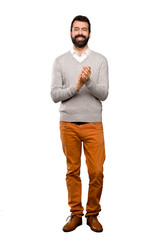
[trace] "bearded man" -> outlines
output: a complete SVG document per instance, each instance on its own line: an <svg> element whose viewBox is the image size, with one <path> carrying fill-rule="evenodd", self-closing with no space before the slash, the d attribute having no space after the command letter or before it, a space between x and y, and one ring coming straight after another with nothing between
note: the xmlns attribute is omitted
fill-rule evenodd
<svg viewBox="0 0 160 240"><path fill-rule="evenodd" d="M63 151L66 157L67 168L66 179L68 194L68 204L70 208L71 215L69 220L63 228L63 231L67 232L75 230L78 226L82 225L82 218L84 209L81 200L81 180L80 176L81 156L82 144L86 160L88 171L89 179L88 200L86 206L86 213L87 223L94 232L102 232L103 228L97 218L101 209L100 201L103 184L103 166L105 159L105 147L102 118L102 101L106 100L109 88L108 77L108 64L107 60L103 55L91 50L88 46L88 41L91 36L91 25L89 20L87 17L79 15L74 18L71 24L70 34L73 44L73 48L64 54L56 58L53 65L51 91L52 100L56 103L61 102L59 112L60 110L60 136L61 138Z"/></svg>

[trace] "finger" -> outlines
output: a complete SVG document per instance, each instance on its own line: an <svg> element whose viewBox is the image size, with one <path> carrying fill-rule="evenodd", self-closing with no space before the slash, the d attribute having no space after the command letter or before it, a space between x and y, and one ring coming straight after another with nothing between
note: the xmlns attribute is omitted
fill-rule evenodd
<svg viewBox="0 0 160 240"><path fill-rule="evenodd" d="M88 75L88 71L84 70L83 71L82 73L86 75Z"/></svg>
<svg viewBox="0 0 160 240"><path fill-rule="evenodd" d="M85 66L82 68L86 69L90 71L91 69L91 67L89 66Z"/></svg>
<svg viewBox="0 0 160 240"><path fill-rule="evenodd" d="M83 70L89 71L90 70L86 65L85 67L84 65Z"/></svg>
<svg viewBox="0 0 160 240"><path fill-rule="evenodd" d="M91 71L87 68L84 68L83 71L87 74L91 73L89 72Z"/></svg>
<svg viewBox="0 0 160 240"><path fill-rule="evenodd" d="M90 68L84 68L83 70L88 74L92 73L91 72Z"/></svg>
<svg viewBox="0 0 160 240"><path fill-rule="evenodd" d="M85 79L88 79L89 75L84 73L83 76Z"/></svg>
<svg viewBox="0 0 160 240"><path fill-rule="evenodd" d="M82 73L82 79L86 78L85 77L84 73L83 75Z"/></svg>

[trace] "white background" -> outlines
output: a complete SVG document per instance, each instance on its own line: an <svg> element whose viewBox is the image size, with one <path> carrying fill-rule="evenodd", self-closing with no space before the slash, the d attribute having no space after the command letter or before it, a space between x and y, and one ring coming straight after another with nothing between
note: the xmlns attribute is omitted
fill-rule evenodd
<svg viewBox="0 0 160 240"><path fill-rule="evenodd" d="M71 239L78 237L84 239L95 239L122 240L160 239L159 229L160 225L160 150L160 116L159 112L160 94L160 47L159 25L160 19L158 1L127 0L73 1L36 0L20 1L5 0L0 3L0 138L0 239L32 240ZM59 130L59 105L52 102L50 95L51 73L53 61L58 56L68 51L72 46L69 29L72 19L79 14L85 15L90 19L92 27L92 34L89 43L90 48L105 55L109 64L109 76L110 90L108 99L103 104L103 119L106 149L106 159L104 167L104 187L101 201L102 211L99 219L105 231L98 235L90 230L84 217L82 226L70 233L64 233L62 230L66 217L70 214L67 202L67 192L65 180L66 167L65 158L62 151ZM83 202L84 208L87 200L88 178L84 155L83 154L81 174L83 189Z"/></svg>

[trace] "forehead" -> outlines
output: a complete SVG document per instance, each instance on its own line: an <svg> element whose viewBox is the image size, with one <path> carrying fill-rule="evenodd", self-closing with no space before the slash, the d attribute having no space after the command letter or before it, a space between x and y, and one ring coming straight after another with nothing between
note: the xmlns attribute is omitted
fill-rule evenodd
<svg viewBox="0 0 160 240"><path fill-rule="evenodd" d="M77 21L74 21L73 26L73 28L77 27L80 28L84 28L84 27L88 29L88 23L87 22L83 22L79 21L75 20Z"/></svg>

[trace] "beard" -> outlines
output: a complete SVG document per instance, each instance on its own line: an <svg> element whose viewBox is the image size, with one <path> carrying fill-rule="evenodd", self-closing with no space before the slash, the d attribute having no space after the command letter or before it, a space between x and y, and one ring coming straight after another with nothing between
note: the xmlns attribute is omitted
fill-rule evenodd
<svg viewBox="0 0 160 240"><path fill-rule="evenodd" d="M87 42L88 44L89 37L87 37L83 35L78 35L73 38L72 36L71 38L74 45L79 48L84 48L82 47L86 46ZM76 38L80 37L84 38L84 40L78 41L77 42Z"/></svg>

